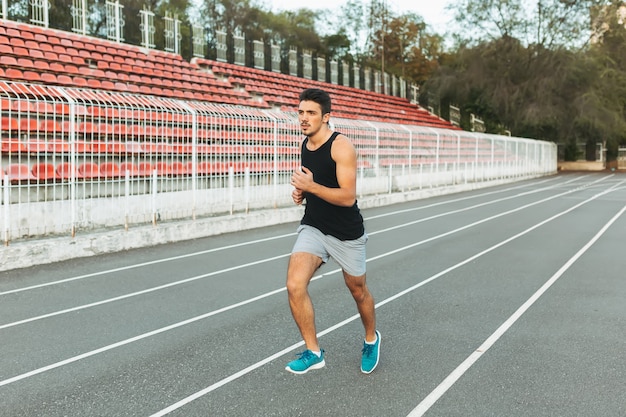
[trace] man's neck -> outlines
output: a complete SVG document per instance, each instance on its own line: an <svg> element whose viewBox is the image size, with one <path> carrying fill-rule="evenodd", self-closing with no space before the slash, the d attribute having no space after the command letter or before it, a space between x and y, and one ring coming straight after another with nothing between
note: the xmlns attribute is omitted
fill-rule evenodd
<svg viewBox="0 0 626 417"><path fill-rule="evenodd" d="M315 147L319 147L329 139L332 133L331 129L326 125L317 132L313 135L308 137L309 142Z"/></svg>

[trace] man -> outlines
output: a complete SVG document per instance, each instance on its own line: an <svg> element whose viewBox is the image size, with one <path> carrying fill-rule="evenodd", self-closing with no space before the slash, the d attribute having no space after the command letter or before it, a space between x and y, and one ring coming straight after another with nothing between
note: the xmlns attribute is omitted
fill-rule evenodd
<svg viewBox="0 0 626 417"><path fill-rule="evenodd" d="M366 284L366 259L365 246L367 237L356 199L357 155L355 149L347 137L331 130L329 126L331 103L330 97L325 91L317 89L306 89L300 95L298 117L302 133L306 136L301 147L302 168L293 173L291 183L294 188L292 195L293 201L300 205L306 200L305 212L298 230L298 235L290 257L287 275L287 287L290 309L306 346L306 350L298 355L298 359L288 363L286 370L301 375L312 369L319 369L325 366L324 352L319 346L316 331L314 309L308 291L308 285L315 271L331 257L341 266L345 283L355 300L365 331L365 338L362 351L361 372L369 374L378 366L381 338L380 334L376 329L375 304Z"/></svg>

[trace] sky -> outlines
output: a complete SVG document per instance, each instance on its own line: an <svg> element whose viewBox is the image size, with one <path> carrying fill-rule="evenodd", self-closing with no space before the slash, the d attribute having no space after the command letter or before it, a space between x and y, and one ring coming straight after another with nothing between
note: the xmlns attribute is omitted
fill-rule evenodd
<svg viewBox="0 0 626 417"><path fill-rule="evenodd" d="M446 6L451 0L386 0L389 7L400 14L403 12L412 12L420 15L433 31L439 34L445 33L450 21L452 20L452 13L446 10ZM346 3L346 0L264 0L263 2L274 11L287 10L294 10L302 8L307 8L315 10L319 9L338 10L342 5Z"/></svg>

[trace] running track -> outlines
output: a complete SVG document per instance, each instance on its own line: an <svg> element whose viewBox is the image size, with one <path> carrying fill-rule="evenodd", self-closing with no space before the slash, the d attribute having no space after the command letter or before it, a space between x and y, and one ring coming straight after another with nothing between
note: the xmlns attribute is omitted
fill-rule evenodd
<svg viewBox="0 0 626 417"><path fill-rule="evenodd" d="M114 254L0 273L0 416L422 416L626 416L626 257L624 239L626 232L626 175L606 173L567 174L363 211L370 238L368 245L368 282L377 302L378 327L382 334L382 362L370 376L359 373L362 330L354 304L334 263L323 266L309 288L317 311L318 332L327 356L325 368L299 377L284 371L284 366L302 347L288 308L284 286L286 266L296 227L295 223Z"/></svg>

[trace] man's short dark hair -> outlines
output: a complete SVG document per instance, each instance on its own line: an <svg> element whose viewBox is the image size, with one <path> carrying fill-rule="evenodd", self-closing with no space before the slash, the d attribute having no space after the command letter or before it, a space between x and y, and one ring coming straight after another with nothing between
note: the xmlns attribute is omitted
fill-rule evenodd
<svg viewBox="0 0 626 417"><path fill-rule="evenodd" d="M313 101L321 106L322 114L323 115L331 112L331 99L329 94L325 91L320 89L314 88L309 88L302 91L299 97L299 101Z"/></svg>

